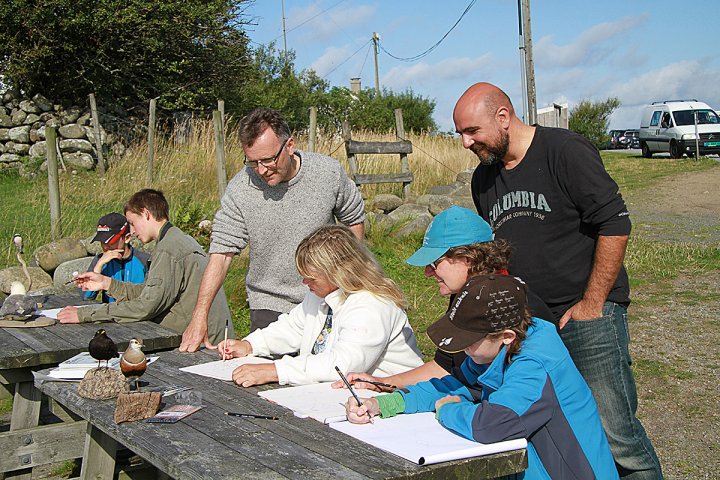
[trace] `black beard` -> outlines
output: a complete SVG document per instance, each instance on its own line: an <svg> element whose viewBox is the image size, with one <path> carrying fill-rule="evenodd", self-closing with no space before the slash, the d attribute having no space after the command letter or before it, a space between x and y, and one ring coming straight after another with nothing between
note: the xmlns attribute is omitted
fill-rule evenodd
<svg viewBox="0 0 720 480"><path fill-rule="evenodd" d="M481 145L475 144L470 148L478 157L482 166L489 166L501 162L508 152L509 146L509 134L501 132L499 134L499 141L494 145L483 144Z"/></svg>

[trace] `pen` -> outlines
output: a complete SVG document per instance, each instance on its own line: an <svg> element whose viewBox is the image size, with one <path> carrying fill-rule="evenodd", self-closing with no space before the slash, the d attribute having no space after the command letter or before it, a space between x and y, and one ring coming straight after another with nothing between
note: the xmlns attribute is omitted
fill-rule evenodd
<svg viewBox="0 0 720 480"><path fill-rule="evenodd" d="M266 415L261 415L245 413L225 412L225 415L243 418L268 419L266 420L279 420L279 417L272 416Z"/></svg>
<svg viewBox="0 0 720 480"><path fill-rule="evenodd" d="M339 368L335 365L335 369L339 375L341 379L348 389L356 401L359 407L363 405L359 398L348 381ZM366 411L371 423L373 423L372 418L370 415L369 411Z"/></svg>
<svg viewBox="0 0 720 480"><path fill-rule="evenodd" d="M75 280L78 274L78 272L73 272L72 277L69 281L65 282L64 285L68 285L75 282Z"/></svg>
<svg viewBox="0 0 720 480"><path fill-rule="evenodd" d="M375 381L364 379L356 379L355 382L362 382L370 384L381 387L386 387L394 389L395 389L399 388L397 386Z"/></svg>
<svg viewBox="0 0 720 480"><path fill-rule="evenodd" d="M226 323L224 333L224 345L222 355L222 360L224 361L226 360L226 356L225 351L227 347L228 330L229 326L229 318L226 318Z"/></svg>

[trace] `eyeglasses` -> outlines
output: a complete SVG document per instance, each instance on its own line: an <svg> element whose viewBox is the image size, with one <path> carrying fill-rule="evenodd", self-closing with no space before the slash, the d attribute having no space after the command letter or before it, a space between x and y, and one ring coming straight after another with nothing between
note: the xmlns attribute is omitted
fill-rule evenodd
<svg viewBox="0 0 720 480"><path fill-rule="evenodd" d="M432 262L428 265L433 271L437 270L439 264L446 258L443 256Z"/></svg>
<svg viewBox="0 0 720 480"><path fill-rule="evenodd" d="M244 164L248 165L255 170L259 164L267 168L268 167L273 166L278 160L278 159L290 138L289 136L282 144L280 148L275 156L257 160L250 160L246 158L244 160Z"/></svg>

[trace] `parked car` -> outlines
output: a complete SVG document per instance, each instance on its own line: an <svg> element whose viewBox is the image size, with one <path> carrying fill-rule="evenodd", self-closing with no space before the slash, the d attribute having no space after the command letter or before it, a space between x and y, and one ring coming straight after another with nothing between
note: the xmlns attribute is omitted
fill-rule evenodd
<svg viewBox="0 0 720 480"><path fill-rule="evenodd" d="M626 149L635 148L640 148L639 133L638 129L630 129L632 130L627 130L618 138L619 148L628 148Z"/></svg>
<svg viewBox="0 0 720 480"><path fill-rule="evenodd" d="M609 140L608 140L606 148L609 149L613 149L620 148L618 141L619 137L624 133L624 130L619 130L613 129L615 130L610 130L609 135Z"/></svg>
<svg viewBox="0 0 720 480"><path fill-rule="evenodd" d="M656 152L669 152L672 158L681 158L684 153L692 157L697 149L702 154L715 154L720 153L720 116L705 103L693 100L671 100L660 102L655 102L645 108L641 119L640 132L640 146L644 157L649 158Z"/></svg>

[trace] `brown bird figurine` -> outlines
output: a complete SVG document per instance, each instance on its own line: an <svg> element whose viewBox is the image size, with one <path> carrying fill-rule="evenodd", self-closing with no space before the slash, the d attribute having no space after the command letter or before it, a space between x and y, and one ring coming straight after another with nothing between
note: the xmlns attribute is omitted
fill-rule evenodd
<svg viewBox="0 0 720 480"><path fill-rule="evenodd" d="M102 360L106 362L105 366L107 367L109 360L118 356L118 352L117 347L113 340L108 337L106 331L103 329L99 329L89 343L88 347L88 351L91 357L98 360L98 369Z"/></svg>
<svg viewBox="0 0 720 480"><path fill-rule="evenodd" d="M120 369L127 379L135 379L136 386L136 390L139 391L139 377L143 375L147 367L147 360L144 353L142 351L143 344L141 339L134 338L130 340L128 347L122 355L120 359Z"/></svg>

